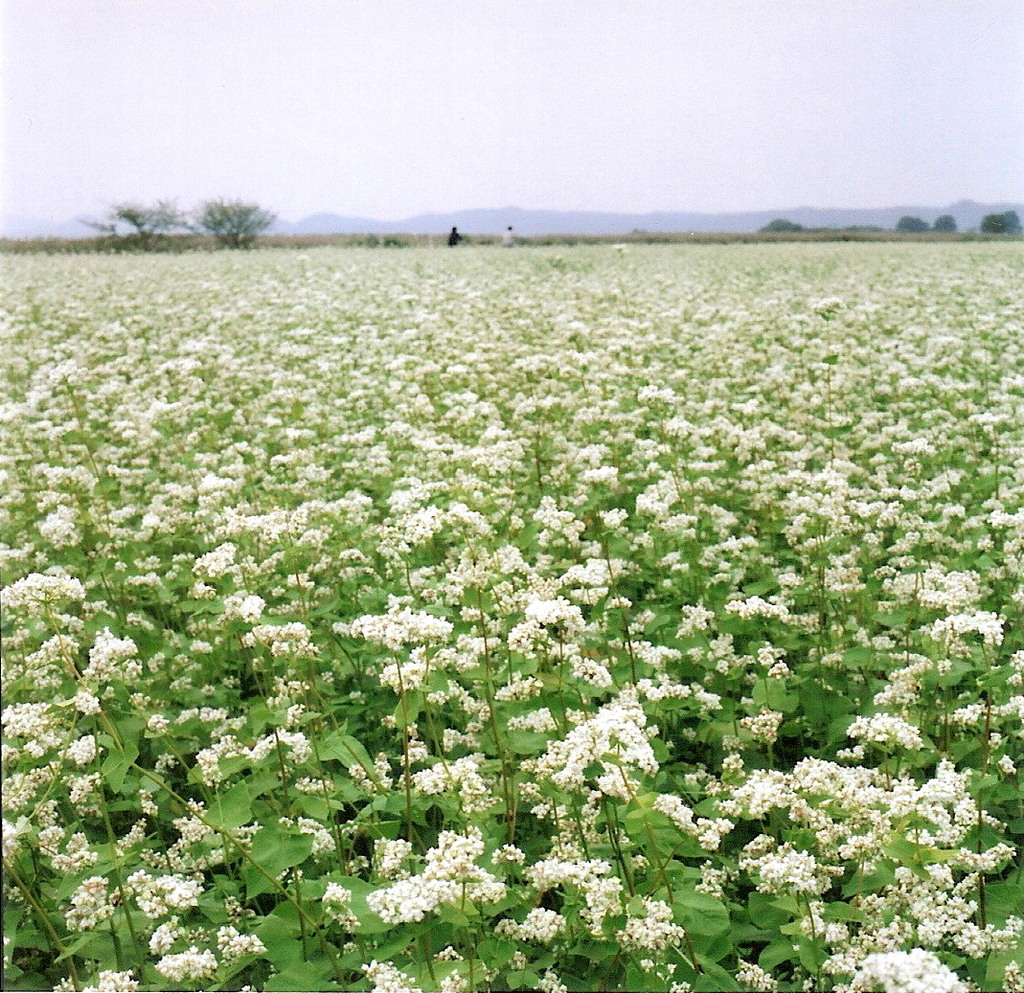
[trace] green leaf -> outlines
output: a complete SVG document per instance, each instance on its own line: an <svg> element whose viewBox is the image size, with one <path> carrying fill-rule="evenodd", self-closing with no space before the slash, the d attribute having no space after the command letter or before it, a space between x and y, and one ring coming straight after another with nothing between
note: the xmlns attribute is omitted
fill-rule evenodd
<svg viewBox="0 0 1024 993"><path fill-rule="evenodd" d="M133 742L124 742L124 751L110 751L101 766L101 773L108 786L115 792L121 793L128 772L131 766L138 757L139 751Z"/></svg>
<svg viewBox="0 0 1024 993"><path fill-rule="evenodd" d="M1024 912L1024 887L1014 881L1008 880L1002 882L986 885L985 890L986 910L989 921L1003 925L1009 916L1021 916Z"/></svg>
<svg viewBox="0 0 1024 993"><path fill-rule="evenodd" d="M714 897L691 890L684 890L676 894L673 908L677 913L681 922L688 932L701 935L712 936L727 932L730 928L730 919L728 910L724 904Z"/></svg>
<svg viewBox="0 0 1024 993"><path fill-rule="evenodd" d="M887 844L882 846L882 851L896 862L906 866L917 859L919 847L907 838L897 838L890 839Z"/></svg>
<svg viewBox="0 0 1024 993"><path fill-rule="evenodd" d="M397 729L404 731L408 725L416 721L425 703L425 695L420 691L414 691L403 695L395 709L394 714Z"/></svg>
<svg viewBox="0 0 1024 993"><path fill-rule="evenodd" d="M800 704L800 698L797 694L787 693L785 683L781 680L768 679L770 680L758 680L753 689L752 696L756 705L785 713L791 713L798 709Z"/></svg>
<svg viewBox="0 0 1024 993"><path fill-rule="evenodd" d="M313 836L303 834L289 834L280 829L265 826L255 836L250 853L252 859L259 867L247 863L245 873L246 892L250 899L259 894L278 890L269 877L276 879L286 869L300 864L308 858L313 846Z"/></svg>
<svg viewBox="0 0 1024 993"><path fill-rule="evenodd" d="M297 990L310 991L326 991L342 989L338 984L327 978L331 971L330 962L302 960L282 968L278 973L267 980L262 988L270 993L286 993Z"/></svg>
<svg viewBox="0 0 1024 993"><path fill-rule="evenodd" d="M848 667L855 668L871 661L874 656L874 651L868 647L856 645L846 649L843 654L844 661Z"/></svg>
<svg viewBox="0 0 1024 993"><path fill-rule="evenodd" d="M825 909L824 918L829 921L854 921L861 922L865 920L865 916L864 911L848 903L842 902L835 902L827 905Z"/></svg>
<svg viewBox="0 0 1024 993"><path fill-rule="evenodd" d="M507 731L506 739L508 748L517 755L538 755L547 748L550 738L547 734L522 730Z"/></svg>
<svg viewBox="0 0 1024 993"><path fill-rule="evenodd" d="M107 931L90 931L83 934L66 946L62 954L57 957L58 962L73 956L101 962L114 960L114 948L112 936Z"/></svg>
<svg viewBox="0 0 1024 993"><path fill-rule="evenodd" d="M819 943L805 939L799 942L798 951L799 959L805 970L812 975L817 975L822 965L828 956Z"/></svg>
<svg viewBox="0 0 1024 993"><path fill-rule="evenodd" d="M440 920L460 928L465 928L470 926L470 918L457 907L449 904L442 904L436 909L437 916Z"/></svg>
<svg viewBox="0 0 1024 993"><path fill-rule="evenodd" d="M252 800L249 789L246 783L242 782L235 785L227 793L217 796L209 807L208 818L214 825L224 829L233 829L249 822L251 815L251 804Z"/></svg>
<svg viewBox="0 0 1024 993"><path fill-rule="evenodd" d="M322 759L334 759L342 762L348 767L355 765L359 765L369 772L373 770L373 761L363 744L352 736L339 731L333 733L317 745Z"/></svg>
<svg viewBox="0 0 1024 993"><path fill-rule="evenodd" d="M264 869L276 875L291 867L302 863L309 855L312 849L314 839L311 835L299 833L286 833L282 830L267 826L261 829L256 835L252 844L251 855Z"/></svg>
<svg viewBox="0 0 1024 993"><path fill-rule="evenodd" d="M897 609L890 611L880 611L875 614L875 621L883 626L892 628L901 626L907 621L910 616L910 611L907 609Z"/></svg>
<svg viewBox="0 0 1024 993"><path fill-rule="evenodd" d="M790 920L790 915L776 906L770 896L753 890L748 897L748 909L750 921L758 928L769 929L775 929Z"/></svg>

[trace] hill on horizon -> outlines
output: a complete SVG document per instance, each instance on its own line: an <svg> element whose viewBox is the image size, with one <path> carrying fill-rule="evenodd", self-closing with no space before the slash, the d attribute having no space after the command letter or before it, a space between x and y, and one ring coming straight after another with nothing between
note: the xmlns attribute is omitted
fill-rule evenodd
<svg viewBox="0 0 1024 993"><path fill-rule="evenodd" d="M661 233L753 233L779 217L810 228L879 227L892 230L903 215L918 217L930 224L941 214L953 215L960 231L976 230L985 214L1015 210L1024 217L1024 203L980 203L966 199L942 207L912 205L881 208L823 208L806 206L769 210L709 213L705 212L659 211L642 213L587 211L535 210L517 207L464 209L445 212L429 212L394 221L321 212L293 222L279 218L270 229L271 234L440 234L455 226L467 234L497 235L511 225L519 235L623 235L638 232ZM84 238L96 235L82 219L61 221L4 215L0 220L0 236L10 238Z"/></svg>

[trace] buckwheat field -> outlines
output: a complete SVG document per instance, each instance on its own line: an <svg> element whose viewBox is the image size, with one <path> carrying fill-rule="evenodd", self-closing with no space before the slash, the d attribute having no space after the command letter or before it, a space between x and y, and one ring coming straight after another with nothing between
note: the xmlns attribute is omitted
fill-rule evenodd
<svg viewBox="0 0 1024 993"><path fill-rule="evenodd" d="M789 990L912 993L1024 989L1024 755L1024 252L1018 243L793 244L274 250L159 256L7 257L2 337L3 799L4 974L10 990L686 991Z"/></svg>

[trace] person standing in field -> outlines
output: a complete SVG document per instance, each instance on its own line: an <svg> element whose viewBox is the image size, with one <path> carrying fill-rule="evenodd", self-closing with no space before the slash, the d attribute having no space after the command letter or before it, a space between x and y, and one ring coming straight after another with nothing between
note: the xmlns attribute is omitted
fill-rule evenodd
<svg viewBox="0 0 1024 993"><path fill-rule="evenodd" d="M458 232L456 226L453 226L451 232L448 237L448 247L456 247L462 239L462 237Z"/></svg>
<svg viewBox="0 0 1024 993"><path fill-rule="evenodd" d="M510 224L502 236L502 245L505 247L512 247L514 244L514 235L512 226Z"/></svg>

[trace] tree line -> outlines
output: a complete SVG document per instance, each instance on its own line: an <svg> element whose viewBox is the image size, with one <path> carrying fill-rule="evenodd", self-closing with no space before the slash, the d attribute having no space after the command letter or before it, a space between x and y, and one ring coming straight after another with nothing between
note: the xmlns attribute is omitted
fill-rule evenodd
<svg viewBox="0 0 1024 993"><path fill-rule="evenodd" d="M896 225L895 230L902 233L924 233L928 232L953 233L958 231L957 222L951 214L945 214L936 218L931 225L919 217L906 215L900 218ZM1003 213L996 213L985 215L980 223L980 232L990 234L1022 234L1022 223L1016 211L1010 210ZM794 233L812 230L782 217L772 221L759 230L764 233ZM874 231L883 231L881 227L860 227L843 230Z"/></svg>
<svg viewBox="0 0 1024 993"><path fill-rule="evenodd" d="M236 199L217 198L203 202L192 212L181 211L173 200L160 200L153 204L124 202L112 205L101 220L87 220L83 222L123 246L146 250L156 250L166 243L170 235L180 233L198 233L212 235L221 246L236 249L253 247L257 238L275 221L275 215L254 203Z"/></svg>

